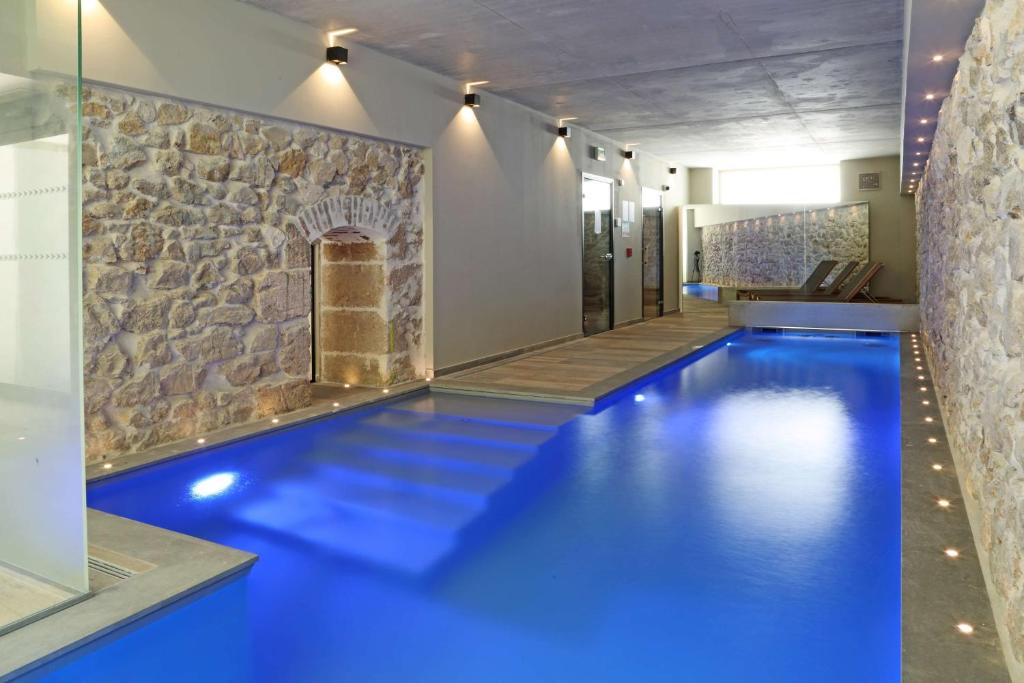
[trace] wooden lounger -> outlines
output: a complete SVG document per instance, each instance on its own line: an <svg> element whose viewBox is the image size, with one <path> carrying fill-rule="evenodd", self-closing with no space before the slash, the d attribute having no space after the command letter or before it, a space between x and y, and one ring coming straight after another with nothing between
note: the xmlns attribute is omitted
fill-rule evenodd
<svg viewBox="0 0 1024 683"><path fill-rule="evenodd" d="M835 295L818 294L806 295L774 296L758 297L758 300L773 301L838 302L850 302L863 291L882 268L883 264L876 262L868 262L853 276L845 283ZM863 295L870 301L875 301L869 294Z"/></svg>
<svg viewBox="0 0 1024 683"><path fill-rule="evenodd" d="M815 293L819 289L826 278L839 263L833 260L823 260L799 288L777 288L745 289L737 290L737 297L755 298L758 294L773 295L809 295Z"/></svg>

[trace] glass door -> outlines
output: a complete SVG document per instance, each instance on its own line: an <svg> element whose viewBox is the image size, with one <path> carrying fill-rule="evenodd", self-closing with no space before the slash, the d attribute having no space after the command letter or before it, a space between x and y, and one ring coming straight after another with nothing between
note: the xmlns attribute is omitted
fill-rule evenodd
<svg viewBox="0 0 1024 683"><path fill-rule="evenodd" d="M609 330L613 324L613 264L612 229L613 184L610 179L584 174L582 183L583 231L582 274L583 333L588 336Z"/></svg>
<svg viewBox="0 0 1024 683"><path fill-rule="evenodd" d="M642 188L643 221L642 226L642 314L644 319L659 317L664 313L663 298L664 279L663 274L663 213L661 192L648 188Z"/></svg>

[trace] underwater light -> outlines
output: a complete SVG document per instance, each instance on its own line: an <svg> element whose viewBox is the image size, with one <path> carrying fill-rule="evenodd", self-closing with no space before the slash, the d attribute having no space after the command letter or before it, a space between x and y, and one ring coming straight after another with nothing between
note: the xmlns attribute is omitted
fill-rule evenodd
<svg viewBox="0 0 1024 683"><path fill-rule="evenodd" d="M193 484L191 488L191 493L194 498L207 498L217 496L223 493L232 487L237 482L237 474L233 473L219 473L204 478Z"/></svg>
<svg viewBox="0 0 1024 683"><path fill-rule="evenodd" d="M634 401L638 403L645 401L645 395L643 394L635 394L634 397Z"/></svg>

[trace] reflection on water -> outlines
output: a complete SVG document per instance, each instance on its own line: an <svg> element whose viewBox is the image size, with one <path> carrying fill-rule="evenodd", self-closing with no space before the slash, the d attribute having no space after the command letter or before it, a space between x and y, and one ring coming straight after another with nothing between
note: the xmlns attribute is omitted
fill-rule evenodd
<svg viewBox="0 0 1024 683"><path fill-rule="evenodd" d="M832 530L848 504L848 494L853 482L849 472L854 437L850 418L840 396L833 392L815 390L774 388L745 391L724 396L712 407L708 438L714 465L712 480L714 501L727 521L738 529L799 541Z"/></svg>

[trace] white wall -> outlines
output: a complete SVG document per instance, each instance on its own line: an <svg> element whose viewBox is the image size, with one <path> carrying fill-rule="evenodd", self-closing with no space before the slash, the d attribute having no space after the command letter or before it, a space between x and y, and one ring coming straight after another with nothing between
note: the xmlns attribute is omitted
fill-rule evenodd
<svg viewBox="0 0 1024 683"><path fill-rule="evenodd" d="M431 148L433 225L430 281L434 287L428 327L433 329L433 367L441 368L518 347L581 332L580 202L579 189L581 170L626 180L621 195L639 202L641 182L654 188L670 182L666 163L649 158L627 163L613 142L578 128L568 142L556 138L553 119L482 91L483 107L474 111L463 109L461 84L350 42L350 64L340 71L322 61L326 37L316 29L232 0L99 0L84 17L84 76L91 80L423 146ZM616 240L616 320L640 318L639 236L636 230L631 240ZM607 162L587 160L588 143L607 147ZM668 211L681 204L684 189L677 179ZM633 246L634 258L624 258L626 246Z"/></svg>

